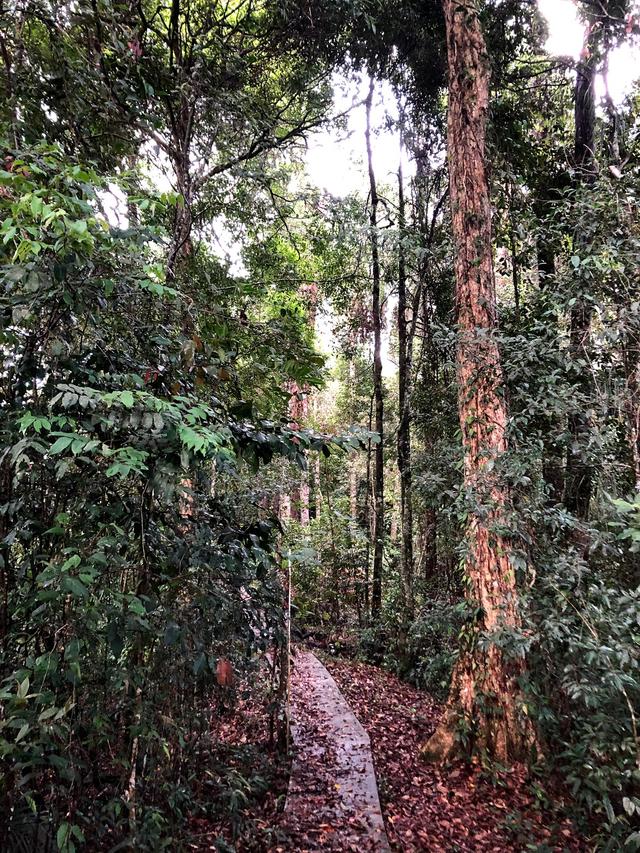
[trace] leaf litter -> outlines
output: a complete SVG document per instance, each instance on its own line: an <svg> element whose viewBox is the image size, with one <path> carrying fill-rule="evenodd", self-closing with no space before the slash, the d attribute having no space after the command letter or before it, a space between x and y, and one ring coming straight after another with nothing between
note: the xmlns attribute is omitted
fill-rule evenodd
<svg viewBox="0 0 640 853"><path fill-rule="evenodd" d="M428 763L420 756L420 750L436 727L442 708L433 698L385 671L370 665L340 658L323 658L327 667L370 737L385 825L392 850L407 853L426 851L430 853L508 853L519 851L548 851L574 853L587 850L571 823L538 799L524 767L518 767L509 772L494 772L491 776L478 764L459 763L441 768Z"/></svg>

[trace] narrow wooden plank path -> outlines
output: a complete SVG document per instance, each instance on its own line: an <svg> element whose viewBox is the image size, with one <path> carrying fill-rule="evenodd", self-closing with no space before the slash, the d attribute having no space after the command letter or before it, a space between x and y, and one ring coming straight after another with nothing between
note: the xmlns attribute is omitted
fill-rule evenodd
<svg viewBox="0 0 640 853"><path fill-rule="evenodd" d="M296 653L291 688L291 710L292 734L295 752L285 810L284 827L295 844L297 853L308 851L357 851L363 853L390 853L381 811L369 738L328 671L312 653L301 650Z"/></svg>

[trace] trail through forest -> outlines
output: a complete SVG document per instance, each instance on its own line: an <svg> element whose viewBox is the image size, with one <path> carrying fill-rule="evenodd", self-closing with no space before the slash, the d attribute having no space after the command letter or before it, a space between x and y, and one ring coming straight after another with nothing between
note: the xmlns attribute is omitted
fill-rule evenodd
<svg viewBox="0 0 640 853"><path fill-rule="evenodd" d="M296 654L291 686L294 757L283 827L290 845L276 850L317 851L434 851L504 852L525 849L532 844L554 852L586 850L568 821L556 817L548 801L536 800L521 768L490 777L479 764L459 764L440 769L420 759L420 748L434 730L441 715L440 705L432 698L377 667L340 658L325 658L328 669L311 653L301 650Z"/></svg>
<svg viewBox="0 0 640 853"><path fill-rule="evenodd" d="M0 853L395 851L446 853L640 853L640 254L640 0L10 0L0 4ZM299 646L290 680L291 637Z"/></svg>
<svg viewBox="0 0 640 853"><path fill-rule="evenodd" d="M327 670L314 654L301 649L296 656L291 699L292 734L295 752L285 812L285 827L300 850L369 851L373 853L390 853L382 817L368 736Z"/></svg>

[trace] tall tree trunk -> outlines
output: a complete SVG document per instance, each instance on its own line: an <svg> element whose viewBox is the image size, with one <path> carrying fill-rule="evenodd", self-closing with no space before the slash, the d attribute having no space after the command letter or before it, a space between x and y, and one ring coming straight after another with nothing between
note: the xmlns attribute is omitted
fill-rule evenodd
<svg viewBox="0 0 640 853"><path fill-rule="evenodd" d="M319 518L321 513L323 496L322 495L321 466L320 453L316 454L315 468L314 485L315 509L315 517Z"/></svg>
<svg viewBox="0 0 640 853"><path fill-rule="evenodd" d="M306 385L301 388L296 381L291 380L286 383L286 390L290 394L288 406L289 426L294 429L302 429L308 416L309 402L309 387ZM301 474L300 481L293 486L289 495L290 517L291 519L304 525L308 525L309 519L309 499L308 476L305 472Z"/></svg>
<svg viewBox="0 0 640 853"><path fill-rule="evenodd" d="M13 586L13 575L11 562L12 556L10 547L5 540L9 532L13 519L9 509L12 503L13 481L13 473L9 451L7 448L0 458L0 493L7 505L7 510L0 514L0 648L6 652L7 637L9 633L10 623L9 596Z"/></svg>
<svg viewBox="0 0 640 853"><path fill-rule="evenodd" d="M626 308L624 314L624 319L621 325L627 329L623 336L622 351L625 380L625 392L623 400L623 405L627 423L627 439L630 449L635 490L640 493L640 330L638 321L633 311Z"/></svg>
<svg viewBox="0 0 640 853"><path fill-rule="evenodd" d="M519 323L520 313L521 291L520 270L518 252L516 224L516 217L514 209L515 203L515 186L513 181L509 181L509 233L512 277L515 313L516 319Z"/></svg>
<svg viewBox="0 0 640 853"><path fill-rule="evenodd" d="M356 541L358 528L358 473L355 455L353 455L349 463L349 494L350 516L350 537L353 545Z"/></svg>
<svg viewBox="0 0 640 853"><path fill-rule="evenodd" d="M411 357L410 349L412 341L409 341L406 263L404 240L405 236L405 204L402 165L400 162L398 173L399 215L398 280L398 306L397 310L399 361L398 371L399 405L399 420L397 440L397 461L400 483L401 559L401 572L405 612L410 619L414 610L413 581L414 562L413 553L412 479L411 468L411 434L410 411Z"/></svg>
<svg viewBox="0 0 640 853"><path fill-rule="evenodd" d="M564 422L554 415L545 416L541 423L542 445L542 475L547 487L548 505L555 505L563 500L565 478L564 459L564 438L560 436L564 431ZM555 274L555 256L553 246L543 239L538 239L536 247L539 285L541 292L545 290ZM549 332L554 336L554 345L557 349L558 320L554 310L552 325ZM546 207L546 201L540 205Z"/></svg>
<svg viewBox="0 0 640 853"><path fill-rule="evenodd" d="M459 726L465 726L465 749L479 747L496 760L506 762L524 757L532 741L531 725L522 711L518 678L524 670L524 659L508 659L496 643L480 643L480 634L519 629L518 598L513 569L510 564L508 543L501 530L509 496L496 471L506 450L506 412L499 352L493 333L496 326L496 300L492 250L491 210L486 166L485 143L489 93L488 58L475 0L443 0L447 32L449 83L448 148L459 333L457 352L457 371L459 416L465 455L464 480L467 493L473 495L475 508L468 521L466 567L469 597L482 608L472 636L463 644L452 676L451 690L443 720L424 750L432 760L447 760L462 751L462 743L456 736Z"/></svg>
<svg viewBox="0 0 640 853"><path fill-rule="evenodd" d="M370 583L370 571L371 543L374 537L372 503L372 454L373 446L370 438L367 444L366 477L366 482L363 525L367 530L368 534L366 538L366 552L364 564L364 602L365 618L368 625L370 619L370 600L371 596ZM373 397L371 397L369 409L368 422L368 430L371 434L373 423Z"/></svg>
<svg viewBox="0 0 640 853"><path fill-rule="evenodd" d="M193 179L191 173L190 151L188 147L184 148L181 144L182 140L175 138L176 152L173 158L173 166L177 191L182 199L176 204L173 217L171 241L169 247L167 261L167 276L169 280L176 279L179 264L192 257L194 249L192 241L193 217L192 211L193 205Z"/></svg>
<svg viewBox="0 0 640 853"><path fill-rule="evenodd" d="M381 340L382 319L381 314L381 281L377 226L377 216L379 200L373 164L371 137L371 111L374 88L374 82L372 78L366 102L366 129L365 133L370 191L370 232L372 263L372 304L374 339L374 365L373 369L375 416L375 430L379 436L375 449L374 484L373 492L374 516L374 549L372 579L371 616L375 620L381 608L384 543L385 534L384 501L384 456L383 451L384 429L383 417L384 412L382 375Z"/></svg>
<svg viewBox="0 0 640 853"><path fill-rule="evenodd" d="M595 177L595 75L596 69L594 55L595 45L594 27L588 27L585 37L585 48L577 67L575 95L575 162L578 184L591 184ZM570 444L567 453L564 502L568 510L581 519L588 519L593 486L594 470L588 458L590 438L593 430L591 419L585 411L577 411L569 417ZM585 397L589 397L594 391L593 375L589 365L589 355L593 307L591 301L587 298L580 284L580 291L576 294L570 317L570 351L574 365L580 362L585 365L580 370L579 381L580 389ZM576 237L577 250L586 243L579 233Z"/></svg>
<svg viewBox="0 0 640 853"><path fill-rule="evenodd" d="M636 492L640 493L640 361L636 356L636 362L635 369L630 374L627 380L627 386L628 398L625 405L628 424L628 440L630 448L633 467L634 488Z"/></svg>
<svg viewBox="0 0 640 853"><path fill-rule="evenodd" d="M440 172L430 179L428 192L425 193L425 184L428 179L424 158L418 158L416 173L414 209L414 227L423 234L423 255L417 266L418 278L412 299L407 356L409 362L408 373L410 382L415 381L413 371L413 347L419 319L422 319L422 343L418 367L424 382L435 387L439 381L438 356L433 337L433 321L437 309L435 302L437 296L432 277L432 252L438 220L449 194L448 187L442 192ZM420 522L419 547L420 555L418 567L414 566L414 572L419 571L424 580L430 580L435 577L438 565L437 540L437 510L431 507L426 509ZM428 445L435 440L429 428L424 439Z"/></svg>
<svg viewBox="0 0 640 853"><path fill-rule="evenodd" d="M425 511L423 523L423 554L422 559L424 570L424 579L428 581L434 578L437 570L438 555L437 548L437 512L435 508L429 508Z"/></svg>

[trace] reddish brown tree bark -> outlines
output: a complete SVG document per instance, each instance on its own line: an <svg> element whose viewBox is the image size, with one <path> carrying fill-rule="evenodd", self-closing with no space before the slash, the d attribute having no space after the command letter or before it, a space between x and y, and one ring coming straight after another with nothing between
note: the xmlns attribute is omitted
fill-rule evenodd
<svg viewBox="0 0 640 853"><path fill-rule="evenodd" d="M515 578L509 559L509 546L501 531L509 496L495 471L506 448L506 412L499 352L493 333L496 326L496 301L492 249L491 210L486 166L485 143L489 93L488 58L475 0L443 0L447 31L449 82L448 147L459 334L457 356L458 406L465 455L464 486L475 502L468 521L466 568L469 598L482 609L471 636L465 637L453 673L451 690L443 721L424 749L432 760L448 760L463 751L463 742L456 734L464 730L464 751L475 746L502 763L523 757L532 743L532 730L522 709L518 678L524 670L524 660L508 660L496 643L478 643L481 634L519 628L518 599Z"/></svg>

